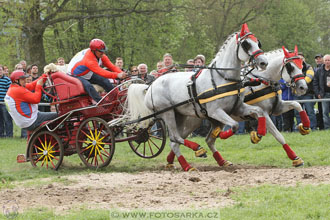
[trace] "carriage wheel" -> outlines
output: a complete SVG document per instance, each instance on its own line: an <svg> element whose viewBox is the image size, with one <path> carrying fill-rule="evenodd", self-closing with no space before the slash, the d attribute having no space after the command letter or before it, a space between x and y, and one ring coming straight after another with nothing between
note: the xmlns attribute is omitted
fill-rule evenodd
<svg viewBox="0 0 330 220"><path fill-rule="evenodd" d="M99 168L103 167L108 166L112 159L115 149L115 140L112 131L107 124L103 119L94 117L95 118L90 118L83 121L79 128L77 132L76 141L76 146L77 152L83 162L87 167L94 168Z"/></svg>
<svg viewBox="0 0 330 220"><path fill-rule="evenodd" d="M134 133L137 137L136 139L132 141L128 141L131 148L137 155L143 158L153 158L159 155L163 150L165 146L166 142L166 129L165 124L162 119L156 119L150 124L148 128L139 130ZM130 136L129 133L128 136Z"/></svg>
<svg viewBox="0 0 330 220"><path fill-rule="evenodd" d="M57 134L47 131L43 131L34 136L33 138L29 145L29 155L31 163L34 167L42 167L51 168L55 170L57 170L61 164L63 160L64 154L64 150L62 142Z"/></svg>

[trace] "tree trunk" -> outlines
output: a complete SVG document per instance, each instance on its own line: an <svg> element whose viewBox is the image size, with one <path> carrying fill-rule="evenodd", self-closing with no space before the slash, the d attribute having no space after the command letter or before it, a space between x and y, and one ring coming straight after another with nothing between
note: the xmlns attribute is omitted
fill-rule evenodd
<svg viewBox="0 0 330 220"><path fill-rule="evenodd" d="M39 68L39 71L42 72L44 66L46 65L45 54L43 39L43 35L45 31L45 28L41 27L38 28L34 27L34 28L29 30L33 30L34 31L24 30L23 31L23 40L25 37L27 44L27 51L25 51L27 62L29 64L37 64Z"/></svg>

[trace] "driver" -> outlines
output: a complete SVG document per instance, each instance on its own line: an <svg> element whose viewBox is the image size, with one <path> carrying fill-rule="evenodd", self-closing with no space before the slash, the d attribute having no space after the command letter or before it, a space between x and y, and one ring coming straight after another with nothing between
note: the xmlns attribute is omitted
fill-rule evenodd
<svg viewBox="0 0 330 220"><path fill-rule="evenodd" d="M38 103L40 102L42 94L42 87L46 78L45 74L38 79L30 83L27 83L27 78L31 76L26 74L21 70L17 70L11 73L10 78L12 82L11 86L9 88L5 97L5 102L8 108L9 113L17 125L21 128L25 128L31 131L38 127L45 121L51 120L57 117L57 112L38 112Z"/></svg>
<svg viewBox="0 0 330 220"><path fill-rule="evenodd" d="M99 94L95 89L91 83L99 85L104 88L105 92L109 92L113 87L107 78L115 79L116 77L121 79L126 77L126 73L119 68L114 65L105 54L107 48L105 44L102 40L98 39L94 39L90 41L89 48L83 50L77 53L71 60L68 66L68 74L73 76L79 79L82 83L85 90L94 101L99 102L102 98ZM110 71L101 68L101 65L107 67Z"/></svg>

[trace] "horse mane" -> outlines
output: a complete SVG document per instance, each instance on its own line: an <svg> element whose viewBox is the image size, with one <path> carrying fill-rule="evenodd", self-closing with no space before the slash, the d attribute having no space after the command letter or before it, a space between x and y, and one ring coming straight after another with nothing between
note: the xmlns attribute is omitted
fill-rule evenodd
<svg viewBox="0 0 330 220"><path fill-rule="evenodd" d="M283 53L283 50L281 49L274 49L276 50L269 51L263 54L267 55L270 55L278 53Z"/></svg>
<svg viewBox="0 0 330 220"><path fill-rule="evenodd" d="M232 40L233 37L236 37L236 34L239 32L234 32L234 33L228 36L226 40L225 40L223 44L217 53L215 57L212 61L210 65L212 65L214 62L216 57L220 56L220 55L226 47L230 40Z"/></svg>

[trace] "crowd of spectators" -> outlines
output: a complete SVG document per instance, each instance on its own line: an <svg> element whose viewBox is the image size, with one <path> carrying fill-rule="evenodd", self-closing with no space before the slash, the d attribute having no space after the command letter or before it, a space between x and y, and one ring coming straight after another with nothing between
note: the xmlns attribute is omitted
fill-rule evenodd
<svg viewBox="0 0 330 220"><path fill-rule="evenodd" d="M330 98L330 55L317 54L315 57L315 63L314 67L304 61L304 56L301 52L300 55L303 59L303 71L308 87L308 92L302 96L298 96L294 95L289 87L282 87L282 100L296 100L315 99L315 102L311 102L301 103L303 107L306 111L311 121L311 129L314 130L330 129L329 110L329 102L317 102L317 99L326 98ZM176 65L171 54L165 53L162 60L156 63L154 70L149 71L147 64L143 63L132 65L125 69L123 57L116 57L115 66L127 73L129 78L140 78L149 84L162 75L178 71L178 65ZM13 137L13 122L6 108L5 104L3 104L6 93L11 83L10 77L10 71L6 65L0 65L0 137ZM284 131L291 132L296 130L296 126L301 121L298 113L292 110L279 116L272 116L274 123L280 131ZM37 64L33 64L27 65L26 61L22 60L15 66L14 70L21 70L30 75L27 82L32 82L40 77L40 72ZM188 64L183 71L186 72L195 72L199 71L201 67L206 65L206 57L200 54L192 58L187 60L186 64ZM193 136L206 136L210 128L210 124L208 120L203 120L202 125L193 132ZM69 68L63 57L59 57L56 63L58 70L66 74ZM49 106L39 105L39 111L46 112L52 111ZM250 123L240 123L240 128L238 133L243 133L249 128L243 129ZM47 103L51 100L44 94L41 102ZM27 134L26 130L22 128L21 135L22 138L26 138ZM109 79L112 84L120 83L114 79Z"/></svg>

